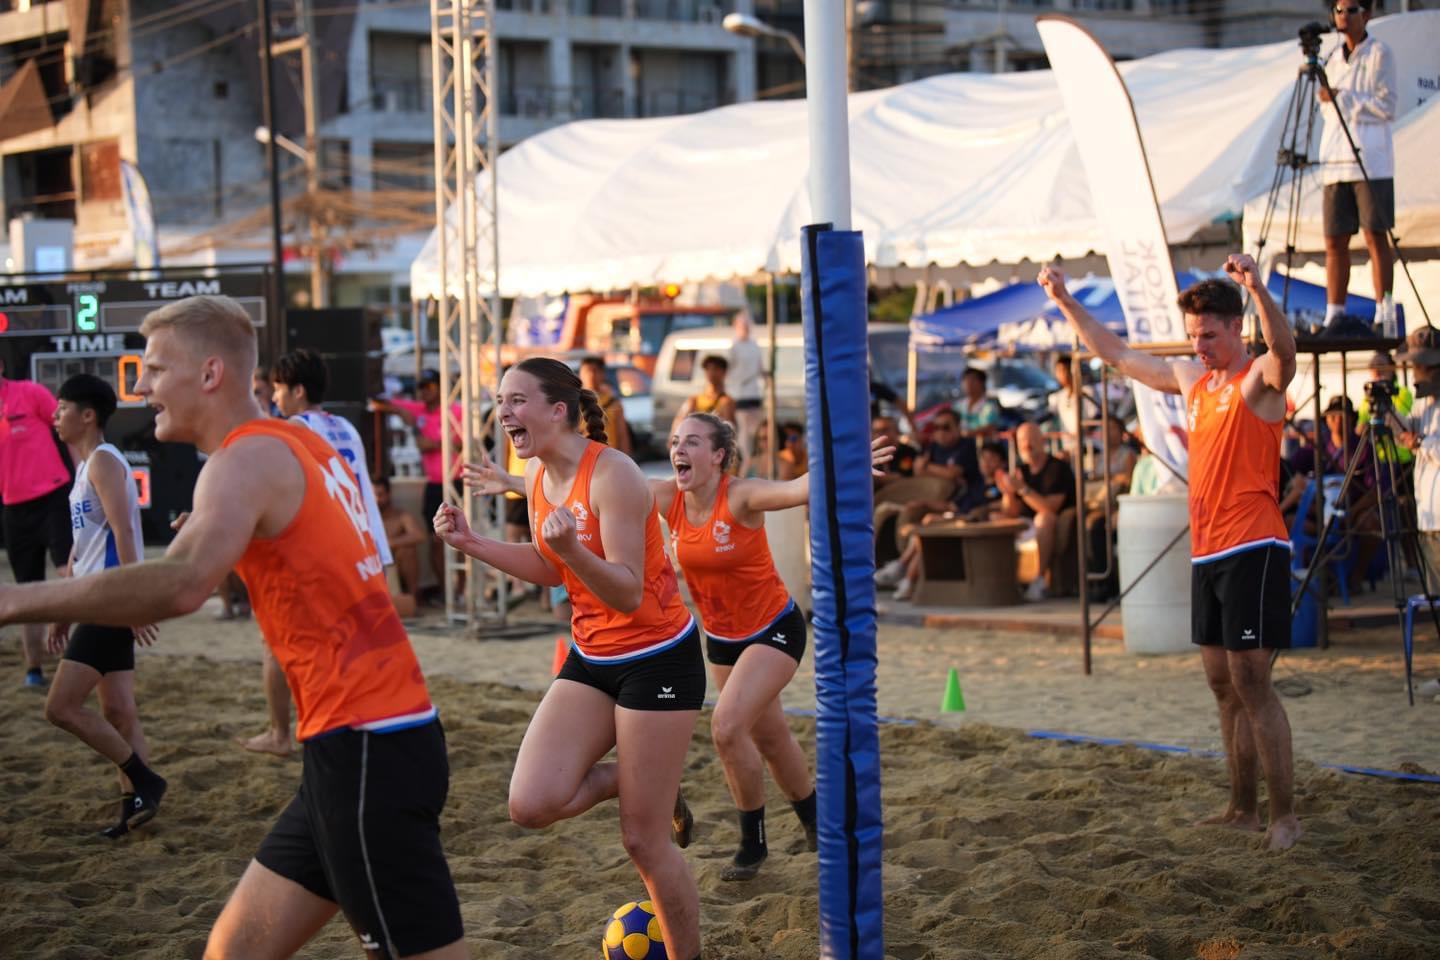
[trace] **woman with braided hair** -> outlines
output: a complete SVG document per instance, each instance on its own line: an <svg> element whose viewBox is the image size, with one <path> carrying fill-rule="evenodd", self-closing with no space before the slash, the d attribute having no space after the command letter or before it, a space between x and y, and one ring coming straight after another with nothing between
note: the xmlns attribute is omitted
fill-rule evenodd
<svg viewBox="0 0 1440 960"><path fill-rule="evenodd" d="M682 855L671 845L672 819L680 819L677 840L688 844L688 813L677 799L684 760L705 692L705 673L698 628L681 600L676 576L666 557L655 499L635 462L605 445L604 416L596 397L562 361L532 357L514 366L502 379L498 401L499 418L517 455L528 461L525 479L533 542L506 543L472 534L461 510L443 503L434 517L434 530L447 544L510 575L543 586L566 585L572 601L574 648L533 716L522 743L510 784L509 812L515 823L536 829L575 816L608 799L618 798L623 843L653 900L670 956L680 960L700 957L698 890ZM615 747L616 760L600 762Z"/></svg>

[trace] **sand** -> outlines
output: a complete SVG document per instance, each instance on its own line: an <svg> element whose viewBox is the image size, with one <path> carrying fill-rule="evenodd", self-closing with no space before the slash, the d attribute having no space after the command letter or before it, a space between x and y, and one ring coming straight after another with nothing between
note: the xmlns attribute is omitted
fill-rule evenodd
<svg viewBox="0 0 1440 960"><path fill-rule="evenodd" d="M882 725L887 957L915 960L974 958L1426 958L1440 956L1440 786L1355 776L1322 766L1336 762L1433 773L1440 769L1440 704L1405 705L1396 631L1341 633L1330 651L1286 655L1276 675L1300 677L1311 693L1284 700L1296 733L1298 811L1308 834L1290 853L1264 854L1256 836L1189 826L1225 803L1224 762L1209 756L1037 741L1022 731L1050 729L1211 749L1219 745L1214 710L1194 657L1134 658L1113 640L1097 643L1094 676L1081 675L1079 642L1015 634L885 626L881 631L880 710L924 722ZM207 930L265 831L296 788L300 763L242 752L232 738L262 726L258 639L251 624L216 623L205 612L166 626L160 647L140 658L137 689L156 764L173 785L159 820L118 844L99 840L91 829L111 819L116 786L106 764L41 717L42 697L9 681L0 686L0 715L9 748L0 776L0 877L8 907L0 916L0 955L50 958L201 957ZM613 804L542 832L523 831L507 822L504 801L511 763L549 667L553 631L541 620L531 640L479 642L429 622L412 631L446 725L453 775L443 829L473 957L594 957L606 914L642 889L621 848ZM707 730L708 712L697 726L685 780L699 826L688 856L700 886L706 958L799 960L818 956L816 865L782 796L770 788L771 859L750 884L728 884L718 878L737 841L733 813ZM335 920L303 952L308 958L358 955L348 928ZM938 714L945 673L953 665L962 677L968 708L964 714ZM809 655L786 703L802 709L813 705ZM9 630L0 651L0 677L20 678L16 641ZM1422 637L1416 663L1429 675L1440 673L1440 644ZM791 724L807 749L813 747L813 721L796 715Z"/></svg>

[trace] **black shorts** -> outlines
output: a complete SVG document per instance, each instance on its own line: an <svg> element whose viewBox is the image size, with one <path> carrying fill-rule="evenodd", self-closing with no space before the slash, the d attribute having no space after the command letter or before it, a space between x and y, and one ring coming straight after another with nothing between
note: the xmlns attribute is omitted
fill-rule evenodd
<svg viewBox="0 0 1440 960"><path fill-rule="evenodd" d="M46 552L55 567L63 567L68 561L72 543L72 531L67 488L62 487L35 499L14 504L6 504L3 509L4 539L13 574L17 584L45 580Z"/></svg>
<svg viewBox="0 0 1440 960"><path fill-rule="evenodd" d="M393 958L437 949L461 939L463 932L458 899L441 844L439 819L448 794L449 770L443 730L438 720L417 727L386 733L346 730L305 741L301 788L260 846L256 861L325 900L337 903L360 937L369 957Z"/></svg>
<svg viewBox="0 0 1440 960"><path fill-rule="evenodd" d="M758 410L762 408L763 400L759 398L736 399L736 410Z"/></svg>
<svg viewBox="0 0 1440 960"><path fill-rule="evenodd" d="M706 675L700 647L698 627L693 627L680 640L658 652L619 662L598 662L586 660L573 646L557 678L581 683L602 691L621 707L643 711L699 710L703 705L706 688Z"/></svg>
<svg viewBox="0 0 1440 960"><path fill-rule="evenodd" d="M1274 545L1252 549L1192 566L1192 642L1199 645L1222 645L1228 650L1287 649L1291 646L1290 583L1290 550Z"/></svg>
<svg viewBox="0 0 1440 960"><path fill-rule="evenodd" d="M132 628L81 624L72 628L62 659L87 665L103 675L115 672L134 670L134 637Z"/></svg>
<svg viewBox="0 0 1440 960"><path fill-rule="evenodd" d="M528 531L529 521L528 501L524 498L510 499L505 499L504 515L505 523L514 526L526 527Z"/></svg>
<svg viewBox="0 0 1440 960"><path fill-rule="evenodd" d="M751 637L740 640L721 640L707 634L706 641L707 658L710 663L721 666L733 666L745 650L752 646L772 647L792 657L798 664L802 660L807 644L807 625L804 615L792 599L788 607L765 628Z"/></svg>
<svg viewBox="0 0 1440 960"><path fill-rule="evenodd" d="M1392 178L1363 181L1324 184L1323 196L1323 222L1325 236L1351 236L1363 229L1379 233L1394 227L1394 186Z"/></svg>

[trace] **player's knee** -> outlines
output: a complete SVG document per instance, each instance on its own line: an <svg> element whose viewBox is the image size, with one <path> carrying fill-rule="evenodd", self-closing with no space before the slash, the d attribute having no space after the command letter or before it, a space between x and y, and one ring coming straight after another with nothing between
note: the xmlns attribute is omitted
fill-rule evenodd
<svg viewBox="0 0 1440 960"><path fill-rule="evenodd" d="M636 817L621 817L621 837L623 845L632 862L643 871L656 863L659 857L671 849L668 817L663 822L651 823Z"/></svg>
<svg viewBox="0 0 1440 960"><path fill-rule="evenodd" d="M511 821L518 826L530 829L539 829L550 825L558 819L557 805L549 801L547 797L528 791L511 789L508 801L508 810Z"/></svg>
<svg viewBox="0 0 1440 960"><path fill-rule="evenodd" d="M717 751L724 755L732 752L742 744L749 734L749 724L734 711L718 711L712 716L711 737Z"/></svg>
<svg viewBox="0 0 1440 960"><path fill-rule="evenodd" d="M71 730L76 727L76 715L80 707L64 700L51 697L46 700L44 708L44 718L51 724L62 729Z"/></svg>

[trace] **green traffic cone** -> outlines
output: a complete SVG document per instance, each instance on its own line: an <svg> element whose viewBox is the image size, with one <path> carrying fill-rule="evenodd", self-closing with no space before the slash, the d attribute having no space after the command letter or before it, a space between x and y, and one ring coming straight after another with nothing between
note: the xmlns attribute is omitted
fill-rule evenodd
<svg viewBox="0 0 1440 960"><path fill-rule="evenodd" d="M941 712L963 712L966 708L964 697L961 688L957 669L952 667L949 672L941 708Z"/></svg>

